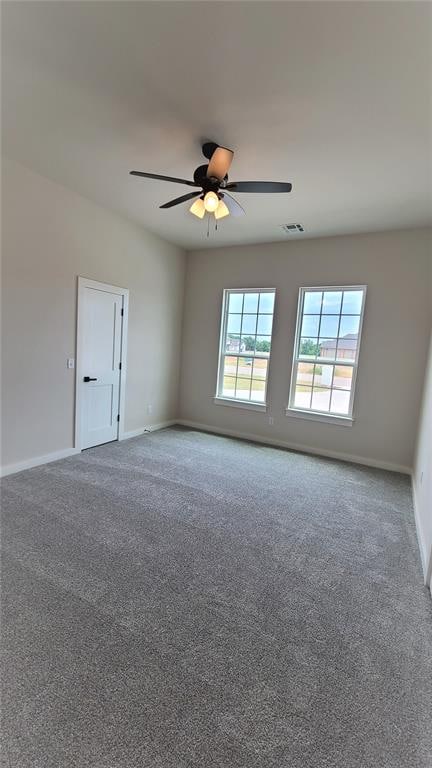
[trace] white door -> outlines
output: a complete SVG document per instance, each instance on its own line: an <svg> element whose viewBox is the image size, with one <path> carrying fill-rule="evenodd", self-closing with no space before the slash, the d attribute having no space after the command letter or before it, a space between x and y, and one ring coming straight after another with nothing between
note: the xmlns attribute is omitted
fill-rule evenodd
<svg viewBox="0 0 432 768"><path fill-rule="evenodd" d="M123 295L110 292L108 285L106 290L85 286L80 295L80 379L77 384L81 389L79 401L81 412L81 448L87 448L118 439L122 340L123 304Z"/></svg>

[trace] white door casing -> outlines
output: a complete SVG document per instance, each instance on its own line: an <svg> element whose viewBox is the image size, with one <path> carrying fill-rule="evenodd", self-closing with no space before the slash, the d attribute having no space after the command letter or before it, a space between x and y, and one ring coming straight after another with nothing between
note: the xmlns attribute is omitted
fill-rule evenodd
<svg viewBox="0 0 432 768"><path fill-rule="evenodd" d="M128 297L128 290L79 277L78 284L77 363L76 392L75 446L81 450L118 439L123 431L124 399L126 368L126 340Z"/></svg>

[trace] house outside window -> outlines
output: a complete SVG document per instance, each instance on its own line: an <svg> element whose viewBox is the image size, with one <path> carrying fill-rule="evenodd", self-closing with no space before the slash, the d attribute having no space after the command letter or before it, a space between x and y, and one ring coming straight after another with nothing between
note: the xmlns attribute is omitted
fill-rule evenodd
<svg viewBox="0 0 432 768"><path fill-rule="evenodd" d="M345 359L343 358L354 360L356 355L357 343L358 338L356 334L347 334L338 340L328 340L322 343L320 351L320 357L334 358L336 348L337 346L338 359Z"/></svg>

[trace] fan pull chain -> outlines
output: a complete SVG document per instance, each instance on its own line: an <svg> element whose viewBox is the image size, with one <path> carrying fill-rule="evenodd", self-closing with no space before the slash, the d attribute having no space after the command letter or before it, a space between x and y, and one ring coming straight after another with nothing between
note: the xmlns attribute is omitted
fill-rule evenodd
<svg viewBox="0 0 432 768"><path fill-rule="evenodd" d="M208 214L207 219L207 238L209 238L209 227L210 221L210 217Z"/></svg>

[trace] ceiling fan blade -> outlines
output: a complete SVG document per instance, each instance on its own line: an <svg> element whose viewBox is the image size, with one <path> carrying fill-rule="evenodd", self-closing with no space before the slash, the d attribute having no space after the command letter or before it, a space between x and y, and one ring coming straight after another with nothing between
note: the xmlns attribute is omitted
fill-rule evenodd
<svg viewBox="0 0 432 768"><path fill-rule="evenodd" d="M200 186L193 181L167 176L137 171L130 171L130 175L141 177L178 183L194 187Z"/></svg>
<svg viewBox="0 0 432 768"><path fill-rule="evenodd" d="M170 208L177 205L192 199L201 195L201 191L196 192L192 192L184 195L180 197L174 199L158 207L162 209Z"/></svg>
<svg viewBox="0 0 432 768"><path fill-rule="evenodd" d="M228 172L233 158L233 151L223 147L218 146L213 153L210 160L207 171L207 178L217 178L220 182L224 179Z"/></svg>
<svg viewBox="0 0 432 768"><path fill-rule="evenodd" d="M237 200L230 195L224 190L221 196L226 205L229 210L230 214L236 217L240 216L245 215L245 211L241 205L239 204Z"/></svg>
<svg viewBox="0 0 432 768"><path fill-rule="evenodd" d="M292 183L274 182L250 181L244 182L229 182L225 188L236 192L247 193L286 193L291 191L292 187Z"/></svg>

